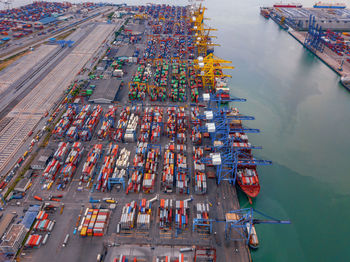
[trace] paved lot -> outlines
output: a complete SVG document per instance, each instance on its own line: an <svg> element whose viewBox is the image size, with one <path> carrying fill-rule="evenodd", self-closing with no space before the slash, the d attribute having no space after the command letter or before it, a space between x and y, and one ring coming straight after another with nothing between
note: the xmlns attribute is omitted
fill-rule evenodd
<svg viewBox="0 0 350 262"><path fill-rule="evenodd" d="M72 53L67 56L55 67L48 73L44 79L29 92L12 110L7 117L13 117L10 123L1 133L0 148L5 148L8 150L0 152L0 171L1 173L11 158L16 152L23 142L23 138L33 129L45 112L51 109L54 104L62 95L64 91L73 80L75 76L89 59L90 59L102 43L114 29L115 25L99 24L93 30L85 39L72 50ZM10 128L14 126L17 128Z"/></svg>
<svg viewBox="0 0 350 262"><path fill-rule="evenodd" d="M59 48L55 45L42 45L36 49L18 60L14 64L7 68L3 70L0 74L0 95L2 95L4 91L14 83L30 71L35 69L40 63L56 49Z"/></svg>
<svg viewBox="0 0 350 262"><path fill-rule="evenodd" d="M189 194L163 193L161 189L161 176L163 168L163 159L164 147L171 140L162 134L159 144L162 148L160 163L156 172L155 192L151 194L137 193L125 194L124 190L116 186L109 192L94 192L83 182L83 191L78 191L83 164L86 160L88 152L95 143L102 143L105 150L109 142L107 139L103 140L98 139L96 134L102 124L101 120L99 124L94 130L92 141L83 142L85 150L72 180L63 191L59 190L54 186L49 190L42 189L43 179L40 175L35 179L23 202L27 204L37 203L33 197L37 195L48 201L50 194L63 194L64 212L60 215L59 210L54 214L50 215L50 219L57 220L56 225L46 245L36 249L24 251L26 254L21 261L46 261L48 257L52 261L96 261L97 254L107 251L107 261L111 261L122 254L131 259L136 257L141 261L153 261L159 256L170 255L174 257L178 256L180 247L205 246L210 246L215 248L217 252L217 261L249 261L249 250L243 242L232 242L225 239L225 223L220 222L214 223L213 229L215 233L210 235L202 232L192 231L192 221L195 215L195 209L196 203L211 203L209 218L223 222L226 212L239 208L236 188L224 182L217 187L215 179L208 179L208 192L204 195L195 195L193 174L191 174L190 190ZM32 96L30 100L20 102L12 112L13 118L25 111L32 115L37 112L42 113L45 108L50 108L70 82L67 78L73 79L80 68L94 58L94 54L105 38L114 28L110 25L98 25L84 40L87 44L79 43L68 56L31 91ZM160 231L158 213L159 201L155 201L152 206L151 225L150 230L142 231L136 228L129 231L124 230L119 235L116 229L121 217L122 207L133 200L150 199L158 195L159 198L166 198L176 200L184 200L192 196L193 200L189 204L190 211L188 227L182 231L176 231L175 226L167 231ZM73 234L81 208L94 207L110 208L109 204L103 202L93 205L89 203L90 197L101 200L106 197L111 197L117 200L117 208L112 210L106 233L103 237L82 237ZM186 113L189 117L191 105L189 101L181 103L163 102L152 102L148 98L143 102L144 106L152 106L159 105L164 108L164 115L163 122L167 121L166 108L174 105L186 107ZM117 121L123 106L131 104L127 97L129 89L125 85L119 93L118 102ZM186 132L187 140L186 144L187 148L186 154L189 167L193 171L193 145L190 138L191 131L189 127ZM131 151L130 158L131 162L135 153L136 143L126 143L118 142L120 150L124 147ZM123 80L127 83L136 69L136 64L124 68L127 73ZM58 140L51 139L47 147L53 151L57 149ZM146 28L146 33L138 47L143 51L150 28ZM61 247L66 234L71 234L67 247ZM191 262L193 258L193 252L188 252L185 257ZM112 242L122 245L117 247L108 247ZM102 105L105 113L109 105ZM96 183L97 177L95 176L91 184ZM98 164L98 169L102 164L102 157ZM202 144L207 145L211 142L207 140ZM29 105L30 101L34 101L34 105ZM170 87L170 81L168 81L168 92ZM51 202L59 206L59 202ZM186 91L189 97L189 87ZM169 75L173 73L170 68Z"/></svg>

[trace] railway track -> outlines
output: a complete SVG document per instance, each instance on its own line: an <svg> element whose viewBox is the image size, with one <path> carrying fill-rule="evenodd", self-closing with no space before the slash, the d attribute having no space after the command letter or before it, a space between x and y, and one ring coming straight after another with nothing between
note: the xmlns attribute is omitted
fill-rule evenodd
<svg viewBox="0 0 350 262"><path fill-rule="evenodd" d="M6 116L10 110L11 121L5 121L5 118L0 122L1 131L0 132L0 176L5 175L6 169L24 143L29 132L34 129L39 122L45 112L50 109L55 102L58 92L51 96L52 88L42 89L45 86L50 86L52 81L56 81L55 86L67 86L66 79L56 79L57 73L62 71L63 75L67 75L67 68L61 66L65 66L60 63L75 49L65 48L60 48L43 63L19 82L15 88L16 97L7 105L7 109L3 110L0 114ZM75 46L77 46L95 29L94 25L81 31L77 31L73 38L76 42ZM82 63L83 60L77 63L76 58L71 61L75 66L71 68L74 72L84 65ZM73 53L73 58L78 55Z"/></svg>

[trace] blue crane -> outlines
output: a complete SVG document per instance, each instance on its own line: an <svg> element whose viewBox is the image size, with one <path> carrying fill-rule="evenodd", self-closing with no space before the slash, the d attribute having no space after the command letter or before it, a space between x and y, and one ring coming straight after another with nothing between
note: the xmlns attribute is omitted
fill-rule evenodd
<svg viewBox="0 0 350 262"><path fill-rule="evenodd" d="M208 231L211 234L213 230L213 222L217 221L213 219L193 218L192 229L193 233L197 227L201 227Z"/></svg>
<svg viewBox="0 0 350 262"><path fill-rule="evenodd" d="M256 233L253 228L255 224L291 224L290 220L280 220L267 215L259 211L252 208L247 208L231 211L226 213L225 220L225 237L227 240L240 241L245 241L247 245L250 244L251 236ZM254 218L259 214L263 219ZM258 246L254 246L255 248Z"/></svg>
<svg viewBox="0 0 350 262"><path fill-rule="evenodd" d="M324 49L324 43L322 38L323 34L322 28L320 25L316 24L315 17L316 16L310 15L309 20L309 26L308 33L305 39L304 44L307 48L313 51L318 51L322 53Z"/></svg>
<svg viewBox="0 0 350 262"><path fill-rule="evenodd" d="M111 190L113 185L115 184L119 184L122 185L124 192L125 190L125 180L122 176L121 178L108 178L108 182L107 187L109 191Z"/></svg>
<svg viewBox="0 0 350 262"><path fill-rule="evenodd" d="M233 115L227 115L233 111L229 109L208 108L207 110L206 110L204 115L198 115L197 118L202 119L208 120L212 120L217 118L221 118L235 120L254 120L256 119L252 116L246 116L241 114Z"/></svg>
<svg viewBox="0 0 350 262"><path fill-rule="evenodd" d="M271 165L272 161L258 159L254 157L249 153L244 152L240 149L227 148L226 152L220 152L221 164L217 166L216 170L216 174L218 185L223 181L227 181L231 184L235 185L237 176L237 172L238 166L248 166L267 165Z"/></svg>
<svg viewBox="0 0 350 262"><path fill-rule="evenodd" d="M233 97L230 94L227 98L227 93L222 90L218 90L215 94L209 93L203 94L203 97L200 98L199 101L204 101L204 102L208 101L208 103L207 107L210 108L211 104L211 102L214 102L214 106L216 101L216 106L223 105L224 103L227 104L230 102L246 102L247 100L243 98Z"/></svg>
<svg viewBox="0 0 350 262"><path fill-rule="evenodd" d="M223 117L222 118L218 117L217 117L213 119L213 122L215 126L215 130L212 131L214 132L209 132L212 138L212 144L216 140L221 137L228 137L230 133L258 133L261 131L258 129L250 128L244 125L240 124L236 126L230 124L231 120L227 118Z"/></svg>

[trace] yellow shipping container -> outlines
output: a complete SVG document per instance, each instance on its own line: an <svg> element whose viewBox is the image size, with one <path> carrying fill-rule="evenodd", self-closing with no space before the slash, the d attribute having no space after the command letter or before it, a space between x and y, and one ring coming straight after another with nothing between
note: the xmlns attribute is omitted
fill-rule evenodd
<svg viewBox="0 0 350 262"><path fill-rule="evenodd" d="M87 228L88 227L83 227L80 234L82 235L80 236L86 236Z"/></svg>

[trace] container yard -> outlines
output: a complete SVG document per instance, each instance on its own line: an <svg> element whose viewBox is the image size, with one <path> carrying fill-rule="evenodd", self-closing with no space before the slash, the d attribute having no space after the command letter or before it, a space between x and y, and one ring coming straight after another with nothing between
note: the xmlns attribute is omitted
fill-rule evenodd
<svg viewBox="0 0 350 262"><path fill-rule="evenodd" d="M341 77L340 82L346 89L350 90L350 61L348 52L350 40L350 10L343 4L333 4L327 5L323 4L315 5L311 8L305 8L300 5L279 5L277 4L272 7L262 7L260 10L261 15L267 19L271 18L275 22L282 28L288 31L289 34L314 54L330 68Z"/></svg>
<svg viewBox="0 0 350 262"><path fill-rule="evenodd" d="M265 216L249 208L240 209L237 190L241 190L243 196L253 202L260 192L259 166L271 165L271 161L258 159L252 150L262 148L249 143L248 135L259 133L258 129L249 128L244 124L255 117L242 115L237 108L245 99L231 96L223 69L232 69L231 62L215 56L209 40L202 43L199 36L208 37L203 21L205 8L200 5L188 6L149 5L145 6L126 6L112 7L125 17L112 19L117 12L112 12L108 18L79 29L72 35L76 38L87 30L88 34L72 46L56 47L67 52L66 56L10 111L11 120L0 132L15 139L17 135L9 125L23 119L20 125L28 127L27 134L39 124L40 133L35 133L29 151L40 168L31 169L30 186L19 193L12 193L11 201L4 193L3 205L19 210L30 204L36 204L38 208L18 257L25 261L45 261L48 253L55 253L55 260L79 261L96 259L100 261L201 261L251 261L249 246L257 247L254 215ZM12 148L12 156L25 141L16 140L16 148ZM266 217L268 223L291 223ZM39 118L28 125L28 114ZM0 145L2 149L15 142L9 140ZM66 7L58 5L52 12L59 12ZM20 163L31 160L25 154ZM6 189L14 172L5 185Z"/></svg>

